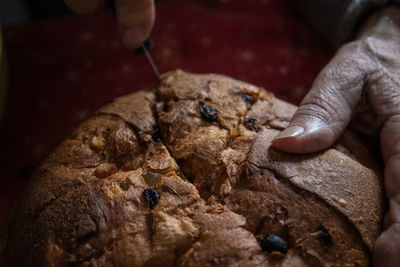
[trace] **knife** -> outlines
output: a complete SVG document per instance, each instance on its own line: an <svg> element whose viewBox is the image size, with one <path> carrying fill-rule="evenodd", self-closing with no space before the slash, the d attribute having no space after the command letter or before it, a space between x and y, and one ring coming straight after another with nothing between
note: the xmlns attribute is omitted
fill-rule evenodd
<svg viewBox="0 0 400 267"><path fill-rule="evenodd" d="M156 65L148 49L152 47L153 43L151 36L150 36L140 45L141 46L133 51L138 54L144 53L145 56L154 74L159 81L160 81L160 74ZM114 17L115 17L116 12L115 9L115 0L110 0L109 5L109 7Z"/></svg>
<svg viewBox="0 0 400 267"><path fill-rule="evenodd" d="M145 41L145 42L141 44L139 48L135 49L135 53L139 53L139 54L143 52L153 72L158 80L160 80L160 74L156 65L151 55L148 50L152 45L153 42L151 36L149 36Z"/></svg>

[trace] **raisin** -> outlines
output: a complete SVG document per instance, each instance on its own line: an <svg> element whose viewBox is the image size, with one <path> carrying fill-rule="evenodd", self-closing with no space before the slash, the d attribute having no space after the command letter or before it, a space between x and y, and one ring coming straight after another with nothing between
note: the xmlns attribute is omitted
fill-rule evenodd
<svg viewBox="0 0 400 267"><path fill-rule="evenodd" d="M320 240L323 244L327 246L331 244L332 243L332 239L330 235L328 230L323 226L321 225L322 226L318 227L318 232L319 230L318 236Z"/></svg>
<svg viewBox="0 0 400 267"><path fill-rule="evenodd" d="M125 180L121 182L119 186L120 186L120 188L124 191L128 191L128 190L130 186L130 184Z"/></svg>
<svg viewBox="0 0 400 267"><path fill-rule="evenodd" d="M204 104L200 104L200 112L202 116L203 119L207 121L212 122L217 121L217 111L209 106Z"/></svg>
<svg viewBox="0 0 400 267"><path fill-rule="evenodd" d="M281 252L282 253L287 253L288 249L288 245L284 240L279 237L275 235L269 235L268 237L264 237L261 241L261 247L263 251L267 250L268 252L277 251Z"/></svg>
<svg viewBox="0 0 400 267"><path fill-rule="evenodd" d="M157 191L153 189L149 188L147 189L145 189L143 193L144 197L149 200L149 203L150 209L153 209L156 204L157 204L159 199L159 195Z"/></svg>
<svg viewBox="0 0 400 267"><path fill-rule="evenodd" d="M256 119L251 118L247 118L249 119L246 119L245 123L247 124L246 127L249 128L248 126L252 127L251 128L250 130L254 130L255 132L259 132L259 130L257 126L255 124Z"/></svg>
<svg viewBox="0 0 400 267"><path fill-rule="evenodd" d="M186 176L187 180L191 183L194 183L194 178L191 176Z"/></svg>
<svg viewBox="0 0 400 267"><path fill-rule="evenodd" d="M152 140L155 141L157 141L161 139L161 133L158 127L156 127L152 136Z"/></svg>
<svg viewBox="0 0 400 267"><path fill-rule="evenodd" d="M240 96L242 100L251 104L254 104L255 100L254 102L254 97L252 95L245 93L239 93L238 95Z"/></svg>

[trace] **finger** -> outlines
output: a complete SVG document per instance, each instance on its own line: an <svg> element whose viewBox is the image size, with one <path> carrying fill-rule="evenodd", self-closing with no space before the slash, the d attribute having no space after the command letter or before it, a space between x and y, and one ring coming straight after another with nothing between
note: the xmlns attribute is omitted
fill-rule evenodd
<svg viewBox="0 0 400 267"><path fill-rule="evenodd" d="M395 195L400 194L400 151L397 154L392 155L386 162L385 166L384 179L385 189L388 199L390 199L395 196ZM396 147L400 150L399 147L400 147L400 142Z"/></svg>
<svg viewBox="0 0 400 267"><path fill-rule="evenodd" d="M155 20L155 15L154 0L116 0L116 17L124 45L130 48L136 48L145 41L148 36L149 36Z"/></svg>
<svg viewBox="0 0 400 267"><path fill-rule="evenodd" d="M381 133L381 144L382 154L385 162L384 181L386 194L390 204L389 211L385 219L385 227L388 227L394 223L400 223L400 115L394 115L387 119L382 128Z"/></svg>
<svg viewBox="0 0 400 267"><path fill-rule="evenodd" d="M382 154L386 164L390 163L388 161L394 157L400 157L400 114L398 115L392 115L385 121L381 130L381 136L380 134ZM400 98L400 88L399 90L399 96L391 96L394 98ZM400 112L400 110L397 110L392 112L394 113ZM387 107L391 104L386 104Z"/></svg>
<svg viewBox="0 0 400 267"><path fill-rule="evenodd" d="M361 96L364 85L365 71L359 66L367 66L365 62L367 59L360 55L354 56L354 49L350 44L338 51L338 53L331 61L321 72L316 79L310 91L303 100L295 115L294 115L288 128L279 134L273 141L273 146L281 150L293 153L308 153L318 151L326 148L332 145L343 132L352 117L352 113L361 99Z"/></svg>
<svg viewBox="0 0 400 267"><path fill-rule="evenodd" d="M385 219L384 223L385 229L390 227L391 225L396 223L400 223L400 194L393 196L389 201L389 210L385 217Z"/></svg>
<svg viewBox="0 0 400 267"><path fill-rule="evenodd" d="M389 210L385 217L384 227L388 229L384 231L377 240L375 244L374 257L374 262L375 266L382 266L387 267L396 266L400 266L400 115L396 115L389 117L384 124L381 131L381 145L382 153L385 163L384 182L386 194L389 200Z"/></svg>
<svg viewBox="0 0 400 267"><path fill-rule="evenodd" d="M370 97L370 102L377 114L382 118L383 124L380 134L381 149L383 158L385 164L384 179L384 184L387 197L389 200L389 210L385 217L385 230L376 241L374 255L374 261L377 266L400 266L400 171L400 94L398 77L395 72L384 72L378 72L370 78L375 80L367 90Z"/></svg>
<svg viewBox="0 0 400 267"><path fill-rule="evenodd" d="M65 2L69 7L72 11L78 14L93 14L105 8L107 3L107 0L65 0Z"/></svg>
<svg viewBox="0 0 400 267"><path fill-rule="evenodd" d="M396 267L400 266L400 223L394 224L380 235L376 241L374 251L374 256L373 258L374 266L385 267Z"/></svg>

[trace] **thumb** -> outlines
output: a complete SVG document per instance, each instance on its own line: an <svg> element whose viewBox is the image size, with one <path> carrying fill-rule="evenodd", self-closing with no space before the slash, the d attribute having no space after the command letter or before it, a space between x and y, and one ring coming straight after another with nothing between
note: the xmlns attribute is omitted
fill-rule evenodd
<svg viewBox="0 0 400 267"><path fill-rule="evenodd" d="M400 260L400 223L395 223L381 234L376 241L374 251L374 255L373 259L374 263L374 266L389 267L394 267L399 266Z"/></svg>
<svg viewBox="0 0 400 267"><path fill-rule="evenodd" d="M353 111L361 99L361 95L364 82L363 70L358 66L363 66L362 56L352 56L352 49L348 45L338 51L338 53L331 61L321 72L316 79L310 91L303 100L300 106L291 121L289 127L276 136L272 142L273 146L280 150L292 153L309 153L318 151L326 148L332 145L343 132L347 126L352 116Z"/></svg>
<svg viewBox="0 0 400 267"><path fill-rule="evenodd" d="M116 17L123 42L126 47L131 48L135 48L142 44L150 34L155 20L155 15L154 0L116 0Z"/></svg>

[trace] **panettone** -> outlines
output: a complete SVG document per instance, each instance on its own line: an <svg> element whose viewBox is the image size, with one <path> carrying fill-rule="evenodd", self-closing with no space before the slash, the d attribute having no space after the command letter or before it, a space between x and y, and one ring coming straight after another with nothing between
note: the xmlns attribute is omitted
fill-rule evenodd
<svg viewBox="0 0 400 267"><path fill-rule="evenodd" d="M118 98L96 111L73 132L39 167L18 204L9 225L3 253L3 265L8 266L247 266L368 266L375 239L379 234L383 211L382 173L371 152L359 142L354 134L347 131L335 147L322 152L309 155L294 155L281 152L271 147L271 139L286 127L297 107L278 99L261 88L220 75L196 75L177 70L164 74L160 86L154 90L137 92Z"/></svg>

